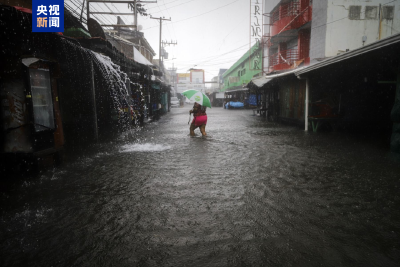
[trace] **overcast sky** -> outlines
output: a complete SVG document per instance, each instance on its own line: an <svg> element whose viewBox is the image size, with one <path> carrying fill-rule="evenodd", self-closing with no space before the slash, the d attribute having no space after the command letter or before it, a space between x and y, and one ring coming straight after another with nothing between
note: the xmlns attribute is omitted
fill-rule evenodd
<svg viewBox="0 0 400 267"><path fill-rule="evenodd" d="M162 32L162 39L165 41L177 41L177 46L167 46L166 49L169 54L169 59L164 61L166 67L170 68L174 63L174 67L178 69L178 73L185 73L190 68L199 68L205 70L206 81L210 81L212 77L216 76L220 68L230 68L249 48L250 0L158 0L157 3L145 4L149 14L154 17L160 17L171 18L171 21L163 21ZM154 58L158 58L159 44L159 20L152 19L149 17L138 16L138 24L142 26L145 37L157 54ZM118 9L122 12L128 12L127 4L108 4L111 9ZM122 16L126 24L133 23L133 16ZM116 17L112 20L116 23Z"/></svg>

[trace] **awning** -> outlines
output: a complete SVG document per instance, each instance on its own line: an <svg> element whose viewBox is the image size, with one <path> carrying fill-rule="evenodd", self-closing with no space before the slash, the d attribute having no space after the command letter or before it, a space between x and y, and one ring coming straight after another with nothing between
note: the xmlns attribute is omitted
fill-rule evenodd
<svg viewBox="0 0 400 267"><path fill-rule="evenodd" d="M224 93L236 92L247 91L250 89L248 88L239 88L241 89L236 89L232 90L224 91Z"/></svg>
<svg viewBox="0 0 400 267"><path fill-rule="evenodd" d="M149 61L134 47L133 46L134 51L133 56L134 54L134 59L135 61L144 65L147 65L152 66L153 64Z"/></svg>
<svg viewBox="0 0 400 267"><path fill-rule="evenodd" d="M271 81L274 78L268 78L267 76L264 76L260 77L254 78L250 81L258 87L261 87Z"/></svg>
<svg viewBox="0 0 400 267"><path fill-rule="evenodd" d="M250 83L252 83L258 87L260 88L264 86L266 84L270 82L274 79L290 75L295 75L295 72L302 70L304 68L297 68L299 69L292 70L277 74L265 76L253 78Z"/></svg>

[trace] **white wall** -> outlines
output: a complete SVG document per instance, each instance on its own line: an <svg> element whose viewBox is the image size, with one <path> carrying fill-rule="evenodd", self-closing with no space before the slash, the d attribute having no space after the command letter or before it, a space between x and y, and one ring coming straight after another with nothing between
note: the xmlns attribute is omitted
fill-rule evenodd
<svg viewBox="0 0 400 267"><path fill-rule="evenodd" d="M191 80L193 84L196 83L204 83L204 72L202 71L191 71Z"/></svg>
<svg viewBox="0 0 400 267"><path fill-rule="evenodd" d="M216 83L211 83L210 89L214 90L219 89L218 76L216 76L212 78L211 81L214 82Z"/></svg>
<svg viewBox="0 0 400 267"><path fill-rule="evenodd" d="M177 83L182 83L186 84L190 83L190 74L184 73L177 73Z"/></svg>
<svg viewBox="0 0 400 267"><path fill-rule="evenodd" d="M337 55L341 50L345 51L346 49L353 50L364 45L362 41L363 36L367 37L365 44L366 45L379 40L379 14L375 19L369 19L365 17L366 6L378 6L378 15L379 13L379 4L384 4L388 3L387 6L394 6L394 20L389 20L383 19L381 23L381 39L395 34L400 33L400 0L394 1L392 2L388 0L337 0L333 1L328 1L327 19L326 26L326 32L325 57L329 57ZM361 6L361 15L359 20L349 20L349 10L351 5L356 6Z"/></svg>

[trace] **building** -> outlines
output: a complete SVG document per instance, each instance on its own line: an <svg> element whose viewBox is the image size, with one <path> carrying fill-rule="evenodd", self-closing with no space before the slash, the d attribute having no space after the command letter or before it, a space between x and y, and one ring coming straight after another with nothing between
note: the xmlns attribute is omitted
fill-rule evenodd
<svg viewBox="0 0 400 267"><path fill-rule="evenodd" d="M179 94L186 90L188 90L190 82L190 73L177 73L176 76L176 89Z"/></svg>
<svg viewBox="0 0 400 267"><path fill-rule="evenodd" d="M229 69L219 69L218 75L219 89L221 90L223 86L224 82L223 74Z"/></svg>
<svg viewBox="0 0 400 267"><path fill-rule="evenodd" d="M153 58L156 54L152 47L150 45L145 37L143 32L132 30L127 27L116 27L112 30L106 30L107 35L107 39L112 39L112 37L118 38L126 43L126 41L134 45L134 46L149 62L153 62ZM119 15L117 18L117 25L124 25L126 24ZM129 47L129 54L131 49Z"/></svg>
<svg viewBox="0 0 400 267"><path fill-rule="evenodd" d="M310 45L311 25L313 10L310 0L297 0L287 1L283 0L281 1L264 1L265 11L266 14L264 23L267 27L264 28L264 69L268 73L285 70L297 67L300 65L308 65L310 61L309 55Z"/></svg>
<svg viewBox="0 0 400 267"><path fill-rule="evenodd" d="M206 91L209 91L210 93L219 91L220 89L219 78L218 76L214 76L211 80L211 84L210 88Z"/></svg>
<svg viewBox="0 0 400 267"><path fill-rule="evenodd" d="M204 70L200 69L191 69L190 68L189 73L176 73L177 83L176 85L177 93L181 93L186 90L193 89L205 92L205 75Z"/></svg>
<svg viewBox="0 0 400 267"><path fill-rule="evenodd" d="M157 93L153 86L152 76L163 76L150 65L140 63L131 57L133 50L131 44L121 40L113 40L113 43L106 39L103 30L94 31L85 29L74 14L65 9L64 33L32 33L32 3L28 1L10 1L12 5L0 3L0 24L4 26L0 34L0 47L2 52L0 56L0 95L2 99L0 117L1 126L4 130L0 135L0 170L31 170L61 160L64 148L74 149L84 149L87 145L119 135L123 132L127 132L139 126L145 116L152 116L151 106L156 103L157 98L151 97ZM131 50L123 50L131 46ZM125 44L119 46L120 42Z"/></svg>
<svg viewBox="0 0 400 267"><path fill-rule="evenodd" d="M264 25L264 64L266 73L275 73L309 65L322 60L363 46L397 33L400 26L400 19L397 15L400 11L400 1L392 1L374 0L368 1L346 0L337 0L333 1L323 0L316 1L304 0L264 1L265 20Z"/></svg>
<svg viewBox="0 0 400 267"><path fill-rule="evenodd" d="M372 0L368 1L342 0L329 1L325 0L323 1L313 1L313 14L311 34L310 53L311 60L316 61L359 48L398 33L400 28L400 1Z"/></svg>
<svg viewBox="0 0 400 267"><path fill-rule="evenodd" d="M272 120L284 121L302 125L307 129L319 130L326 121L327 128L350 129L384 132L390 132L393 125L393 142L392 148L399 150L399 134L398 119L391 110L399 106L394 98L396 91L396 77L399 67L399 56L394 51L398 48L400 23L400 1L391 1L373 0L369 1L343 0L332 1L322 0L318 1L300 0L289 1L284 0L264 1L264 72L265 76L253 78L248 87L261 91L259 110L266 111L263 115Z"/></svg>
<svg viewBox="0 0 400 267"><path fill-rule="evenodd" d="M261 75L262 71L261 70L261 48L255 45L249 50L237 61L227 70L222 74L222 79L224 83L221 91L228 91L246 88L246 85L250 82L252 78L256 76Z"/></svg>

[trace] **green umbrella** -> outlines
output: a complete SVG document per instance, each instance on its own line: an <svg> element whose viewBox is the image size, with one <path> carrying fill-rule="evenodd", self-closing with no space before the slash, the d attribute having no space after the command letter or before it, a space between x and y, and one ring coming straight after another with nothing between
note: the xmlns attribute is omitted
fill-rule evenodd
<svg viewBox="0 0 400 267"><path fill-rule="evenodd" d="M201 105L206 107L210 107L211 109L211 103L209 98L203 93L197 90L190 89L183 92L182 91L182 95L186 96L189 100L196 102Z"/></svg>

